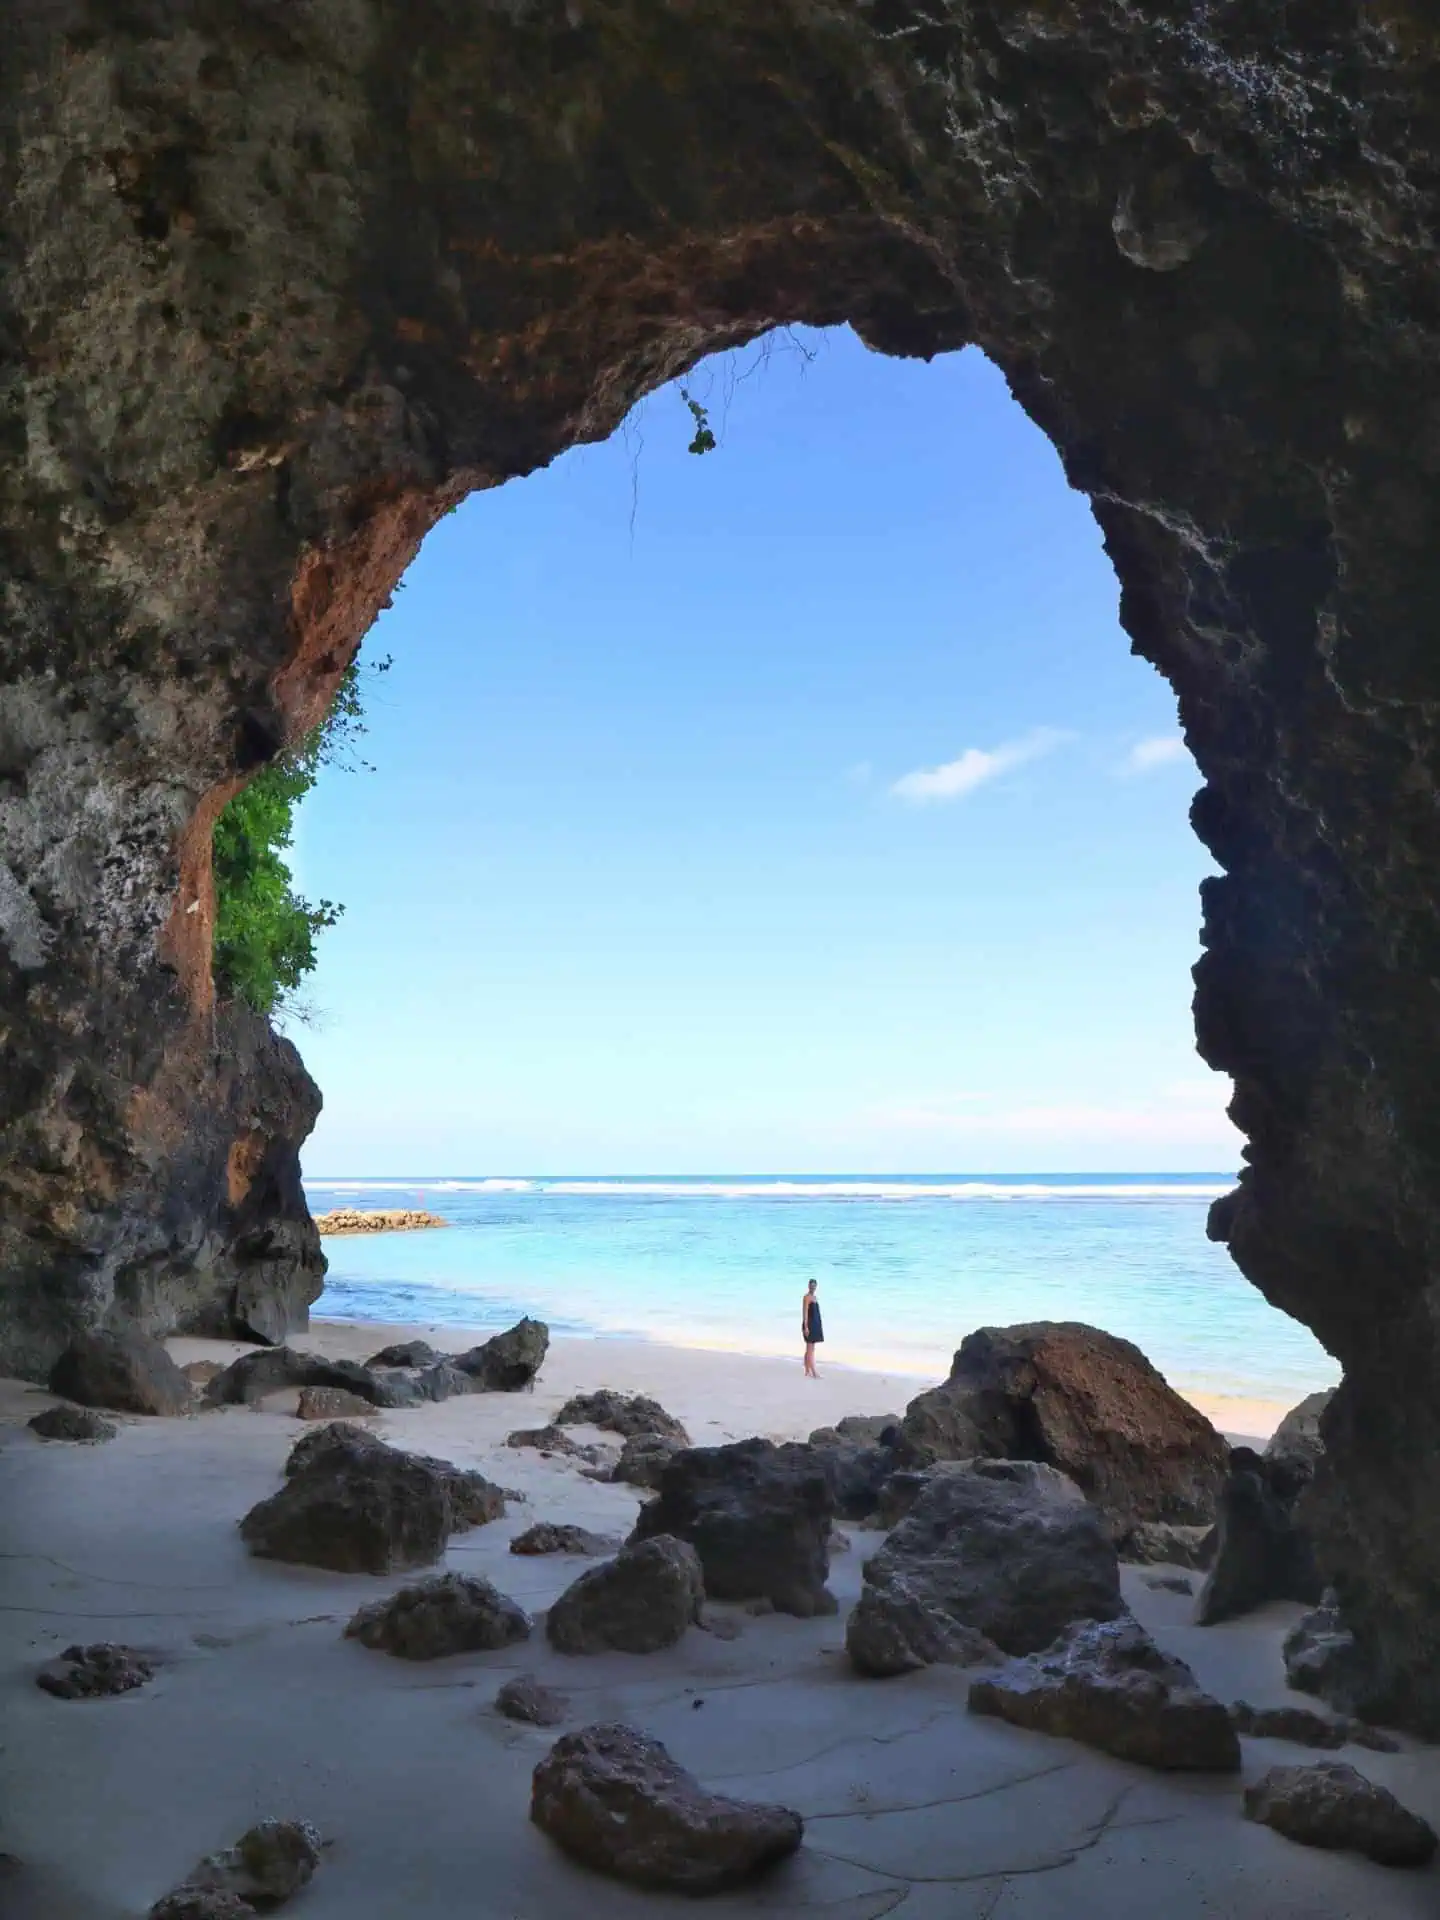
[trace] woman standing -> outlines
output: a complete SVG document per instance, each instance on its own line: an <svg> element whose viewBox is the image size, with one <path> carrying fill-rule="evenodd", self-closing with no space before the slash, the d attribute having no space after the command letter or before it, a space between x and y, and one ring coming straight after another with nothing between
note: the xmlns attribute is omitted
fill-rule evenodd
<svg viewBox="0 0 1440 1920"><path fill-rule="evenodd" d="M802 1299L802 1338L804 1342L804 1372L807 1377L818 1378L815 1363L814 1351L817 1344L823 1343L824 1337L821 1310L817 1295L817 1281L812 1278Z"/></svg>

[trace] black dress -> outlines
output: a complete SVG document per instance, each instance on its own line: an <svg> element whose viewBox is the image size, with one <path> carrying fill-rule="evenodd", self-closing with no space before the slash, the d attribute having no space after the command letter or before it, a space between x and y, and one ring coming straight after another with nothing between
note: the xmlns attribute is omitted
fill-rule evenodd
<svg viewBox="0 0 1440 1920"><path fill-rule="evenodd" d="M806 1302L805 1336L807 1343L818 1344L824 1341L823 1325L820 1306L818 1300L812 1299Z"/></svg>

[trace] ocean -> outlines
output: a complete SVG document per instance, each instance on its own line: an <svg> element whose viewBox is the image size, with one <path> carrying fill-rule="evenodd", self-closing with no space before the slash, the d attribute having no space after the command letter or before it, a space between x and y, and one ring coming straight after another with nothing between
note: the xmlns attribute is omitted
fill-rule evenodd
<svg viewBox="0 0 1440 1920"><path fill-rule="evenodd" d="M498 1329L528 1312L560 1334L634 1338L765 1355L796 1355L800 1296L809 1277L817 1277L825 1324L824 1362L939 1379L963 1336L978 1326L1044 1319L1084 1320L1135 1342L1182 1393L1291 1403L1338 1380L1338 1368L1306 1328L1269 1306L1204 1233L1207 1206L1233 1183L1224 1174L1140 1175L557 1177L307 1180L311 1208L424 1206L449 1221L448 1230L327 1238L330 1272L317 1313L332 1319Z"/></svg>

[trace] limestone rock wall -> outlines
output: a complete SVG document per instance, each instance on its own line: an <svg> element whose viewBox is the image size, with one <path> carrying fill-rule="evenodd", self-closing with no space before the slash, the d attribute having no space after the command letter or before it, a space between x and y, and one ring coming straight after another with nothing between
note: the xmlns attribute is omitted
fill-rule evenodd
<svg viewBox="0 0 1440 1920"><path fill-rule="evenodd" d="M208 991L208 826L233 785L317 716L364 629L435 518L460 498L610 432L636 397L699 357L785 321L849 321L878 349L921 355L975 341L994 357L1096 508L1135 645L1170 677L1204 781L1193 819L1225 873L1206 887L1195 1018L1204 1057L1234 1074L1250 1165L1213 1227L1266 1296L1309 1322L1347 1371L1328 1418L1324 1539L1381 1702L1440 1725L1440 1405L1432 1286L1440 1191L1436 1048L1440 539L1440 296L1435 261L1440 28L1416 0L696 0L10 0L0 87L0 1121L5 1355L35 1367L76 1317L211 1309L233 1286L226 1223L240 1060L292 1090L257 1131L284 1232L264 1255L246 1238L248 1285L304 1291L316 1271L293 1172L309 1098L284 1048L237 1052Z"/></svg>

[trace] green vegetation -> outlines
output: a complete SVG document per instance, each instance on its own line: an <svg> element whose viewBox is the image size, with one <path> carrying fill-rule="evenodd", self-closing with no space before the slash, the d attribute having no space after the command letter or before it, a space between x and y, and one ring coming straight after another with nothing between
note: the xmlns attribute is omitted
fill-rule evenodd
<svg viewBox="0 0 1440 1920"><path fill-rule="evenodd" d="M216 988L222 996L241 998L262 1014L296 1011L295 992L316 964L315 937L336 923L344 908L326 899L312 904L296 891L284 854L293 842L295 808L326 766L365 767L355 748L365 730L360 667L353 663L343 678L327 717L305 740L269 764L225 808L214 828L213 861L216 901L213 965ZM388 658L370 670L377 673L388 670Z"/></svg>

